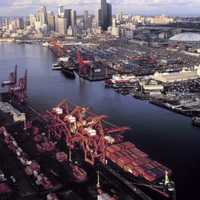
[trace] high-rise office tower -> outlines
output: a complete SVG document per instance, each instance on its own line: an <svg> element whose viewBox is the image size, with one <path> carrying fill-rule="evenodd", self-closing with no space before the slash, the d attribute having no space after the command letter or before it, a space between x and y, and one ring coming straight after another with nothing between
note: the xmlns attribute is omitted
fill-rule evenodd
<svg viewBox="0 0 200 200"><path fill-rule="evenodd" d="M48 30L51 31L55 31L55 16L53 12L51 12L47 14L49 15L47 17L48 23Z"/></svg>
<svg viewBox="0 0 200 200"><path fill-rule="evenodd" d="M71 10L71 23L72 35L76 35L77 31L77 18L76 11L75 10Z"/></svg>
<svg viewBox="0 0 200 200"><path fill-rule="evenodd" d="M112 8L111 4L107 3L107 1L105 0L101 0L101 9L99 9L98 14L98 18L99 26L101 26L102 30L107 30L108 27L111 26L112 22Z"/></svg>
<svg viewBox="0 0 200 200"><path fill-rule="evenodd" d="M23 29L24 27L24 21L22 17L18 17L16 20L16 25L17 29Z"/></svg>
<svg viewBox="0 0 200 200"><path fill-rule="evenodd" d="M66 19L66 23L67 29L70 25L71 27L71 11L72 13L71 9L65 9L64 12L64 18Z"/></svg>
<svg viewBox="0 0 200 200"><path fill-rule="evenodd" d="M44 6L39 10L37 11L36 16L36 21L40 23L41 26L45 24L47 24L47 11L45 6Z"/></svg>
<svg viewBox="0 0 200 200"><path fill-rule="evenodd" d="M107 27L112 26L112 5L108 3L107 4Z"/></svg>
<svg viewBox="0 0 200 200"><path fill-rule="evenodd" d="M65 16L64 15L64 6L59 6L58 11L58 15L61 17Z"/></svg>
<svg viewBox="0 0 200 200"><path fill-rule="evenodd" d="M76 21L77 19L76 11L75 10L71 10L71 24L72 28L76 27L77 23Z"/></svg>
<svg viewBox="0 0 200 200"><path fill-rule="evenodd" d="M36 19L35 15L30 15L29 18L29 23L31 26L35 26L36 20Z"/></svg>
<svg viewBox="0 0 200 200"><path fill-rule="evenodd" d="M89 13L86 9L86 11L84 11L84 27L86 30L89 26Z"/></svg>
<svg viewBox="0 0 200 200"><path fill-rule="evenodd" d="M67 23L67 22L66 18L62 17L56 16L55 20L56 24L55 22L56 26L56 32L60 33L61 34L65 35L67 31L67 25L66 27Z"/></svg>

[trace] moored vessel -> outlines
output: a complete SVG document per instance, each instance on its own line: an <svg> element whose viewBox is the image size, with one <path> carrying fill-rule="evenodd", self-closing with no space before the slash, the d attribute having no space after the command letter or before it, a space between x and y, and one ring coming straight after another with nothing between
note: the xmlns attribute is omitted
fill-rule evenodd
<svg viewBox="0 0 200 200"><path fill-rule="evenodd" d="M55 63L53 64L52 65L52 70L61 70L62 68L62 67L59 63Z"/></svg>
<svg viewBox="0 0 200 200"><path fill-rule="evenodd" d="M61 71L67 78L75 79L75 75L74 71L67 68L63 68L62 66Z"/></svg>

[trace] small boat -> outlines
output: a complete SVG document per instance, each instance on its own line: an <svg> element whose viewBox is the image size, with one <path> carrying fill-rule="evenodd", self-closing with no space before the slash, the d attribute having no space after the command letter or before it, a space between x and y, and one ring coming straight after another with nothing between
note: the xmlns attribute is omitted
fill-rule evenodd
<svg viewBox="0 0 200 200"><path fill-rule="evenodd" d="M44 47L49 47L49 43L47 42L46 42L41 45Z"/></svg>
<svg viewBox="0 0 200 200"><path fill-rule="evenodd" d="M56 63L52 65L52 70L61 70L62 68L62 66L58 63Z"/></svg>
<svg viewBox="0 0 200 200"><path fill-rule="evenodd" d="M75 75L74 71L67 68L61 68L61 72L68 78L75 79Z"/></svg>

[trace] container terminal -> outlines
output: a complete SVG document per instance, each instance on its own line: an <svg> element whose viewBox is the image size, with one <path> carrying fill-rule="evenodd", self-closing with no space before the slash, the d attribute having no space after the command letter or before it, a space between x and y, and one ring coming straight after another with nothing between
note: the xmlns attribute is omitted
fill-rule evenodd
<svg viewBox="0 0 200 200"><path fill-rule="evenodd" d="M75 105L65 100L63 100L51 109L42 114L38 112L28 104L27 95L27 70L22 78L17 79L17 65L14 72L10 73L8 81L2 83L2 87L8 87L8 91L1 94L0 115L2 119L0 126L0 141L3 154L0 154L1 158L6 156L9 159L0 165L4 174L2 178L5 182L2 188L1 196L6 195L6 199L15 199L9 195L15 194L17 200L30 198L37 199L67 199L62 194L68 189L84 199L123 199L122 193L129 194L132 199L141 199L145 200L158 199L176 199L175 183L171 180L172 171L163 165L153 160L145 153L136 147L133 143L126 141L122 134L130 129L127 127L119 127L108 122L106 115L97 115L85 107Z"/></svg>
<svg viewBox="0 0 200 200"><path fill-rule="evenodd" d="M141 45L130 42L125 46L119 45L117 41L109 41L109 43L102 42L98 40L92 45L89 43L69 43L60 41L56 39L51 39L49 42L49 47L59 60L61 56L66 57L72 61L70 62L66 62L68 67L75 66L74 71L82 78L92 81L96 81L105 80L105 88L112 88L117 92L123 95L131 95L135 98L147 100L151 103L181 114L192 117L200 117L200 111L199 102L200 100L199 92L200 80L200 74L199 57L189 54L186 55L181 49L181 45L179 44L167 43L167 47L154 48L150 46L141 47ZM188 44L181 44L186 46Z"/></svg>

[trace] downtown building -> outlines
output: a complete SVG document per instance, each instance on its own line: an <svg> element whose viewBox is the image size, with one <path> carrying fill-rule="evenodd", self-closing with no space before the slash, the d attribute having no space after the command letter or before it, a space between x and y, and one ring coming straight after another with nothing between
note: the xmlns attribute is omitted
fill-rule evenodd
<svg viewBox="0 0 200 200"><path fill-rule="evenodd" d="M58 10L58 16L56 16L55 21L55 30L60 34L64 35L68 33L68 29L70 33L70 35L74 35L75 29L76 31L77 20L76 11L75 11L71 9L64 9L63 5L62 7L61 5Z"/></svg>
<svg viewBox="0 0 200 200"><path fill-rule="evenodd" d="M49 31L55 31L55 16L53 12L49 12L47 16L48 32Z"/></svg>
<svg viewBox="0 0 200 200"><path fill-rule="evenodd" d="M101 0L101 9L98 10L98 24L104 32L105 31L109 28L107 27L110 27L112 24L112 5L105 0Z"/></svg>

